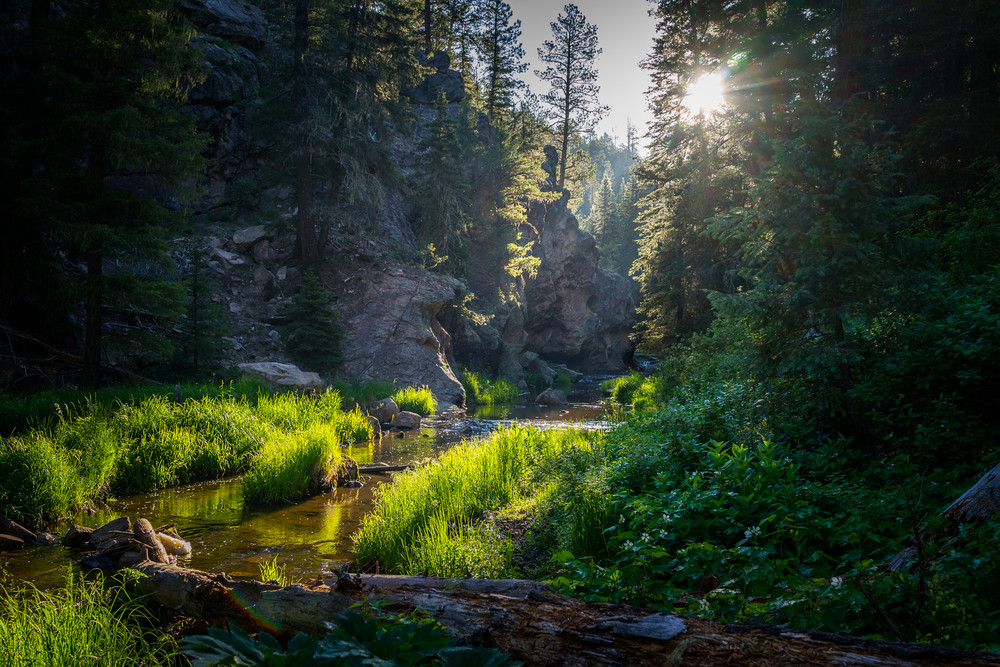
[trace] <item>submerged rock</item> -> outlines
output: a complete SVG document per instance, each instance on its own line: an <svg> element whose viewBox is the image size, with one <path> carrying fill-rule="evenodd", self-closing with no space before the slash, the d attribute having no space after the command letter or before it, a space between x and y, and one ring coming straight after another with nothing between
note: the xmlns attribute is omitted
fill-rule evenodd
<svg viewBox="0 0 1000 667"><path fill-rule="evenodd" d="M541 405L564 405L568 403L568 399L565 393L559 389L549 388L540 393L535 399L534 403Z"/></svg>

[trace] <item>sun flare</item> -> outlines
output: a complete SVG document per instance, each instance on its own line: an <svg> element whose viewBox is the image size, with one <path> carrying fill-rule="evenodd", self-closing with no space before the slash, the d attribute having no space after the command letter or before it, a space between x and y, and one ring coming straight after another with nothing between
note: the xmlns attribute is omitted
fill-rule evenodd
<svg viewBox="0 0 1000 667"><path fill-rule="evenodd" d="M689 88L687 94L682 100L682 105L693 115L713 113L721 108L724 102L722 76L709 73L698 78Z"/></svg>

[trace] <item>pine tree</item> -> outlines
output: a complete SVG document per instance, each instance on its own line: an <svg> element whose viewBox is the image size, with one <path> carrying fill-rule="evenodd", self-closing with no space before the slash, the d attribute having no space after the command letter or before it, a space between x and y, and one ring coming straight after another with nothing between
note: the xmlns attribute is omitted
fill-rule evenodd
<svg viewBox="0 0 1000 667"><path fill-rule="evenodd" d="M304 273L299 292L295 295L285 314L290 319L284 330L285 346L290 357L298 364L309 370L326 374L332 373L342 360L340 345L343 335L343 331L337 320L336 314L331 308L331 299L318 276L310 269Z"/></svg>
<svg viewBox="0 0 1000 667"><path fill-rule="evenodd" d="M446 261L453 272L463 273L466 237L471 203L469 182L466 173L456 119L451 116L449 106L442 91L437 103L435 116L430 125L428 136L419 144L424 156L420 162L414 209L416 227L421 244L436 258L435 265Z"/></svg>
<svg viewBox="0 0 1000 667"><path fill-rule="evenodd" d="M476 19L481 31L478 40L478 49L483 66L485 112L494 124L498 117L512 108L516 92L527 85L516 77L527 69L527 63L522 62L525 52L519 40L521 35L520 20L511 23L512 11L509 5L501 0L478 0L475 9Z"/></svg>
<svg viewBox="0 0 1000 667"><path fill-rule="evenodd" d="M201 377L205 369L219 364L227 347L223 337L229 333L229 324L226 312L219 304L212 301L212 285L205 273L206 264L203 252L193 251L188 254L184 286L186 294L186 306L177 328L179 332L176 345L175 366L193 379Z"/></svg>
<svg viewBox="0 0 1000 667"><path fill-rule="evenodd" d="M194 51L187 46L192 34L177 17L169 0L98 0L74 3L58 13L46 3L36 3L33 14L33 64L46 76L33 84L27 98L35 102L18 110L36 117L14 121L30 128L25 140L10 148L19 151L16 214L30 216L18 224L52 254L86 266L81 296L84 307L84 382L94 384L100 380L104 335L104 310L108 305L145 322L172 308L173 294L161 278L166 274L165 229L178 217L156 202L150 190L182 192L201 168L204 139L196 134L193 120L175 109L198 77ZM62 281L74 286L80 283L58 265Z"/></svg>
<svg viewBox="0 0 1000 667"><path fill-rule="evenodd" d="M538 51L539 59L549 66L543 71L535 71L536 75L551 86L549 91L542 96L541 100L551 107L550 118L555 122L561 145L558 186L562 189L565 185L570 138L575 134L590 131L597 121L606 114L608 108L600 105L598 101L599 87L596 83L597 73L593 62L602 51L598 46L596 26L589 24L576 5L568 3L564 8L565 14L557 15L557 21L550 23L554 38L545 41Z"/></svg>

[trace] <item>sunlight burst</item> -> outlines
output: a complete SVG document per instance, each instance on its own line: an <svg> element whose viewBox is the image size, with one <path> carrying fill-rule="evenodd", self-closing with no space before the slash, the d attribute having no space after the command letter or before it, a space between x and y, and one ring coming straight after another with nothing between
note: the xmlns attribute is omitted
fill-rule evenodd
<svg viewBox="0 0 1000 667"><path fill-rule="evenodd" d="M720 109L724 102L722 76L710 73L702 76L691 85L686 96L682 100L682 104L692 115L712 113Z"/></svg>

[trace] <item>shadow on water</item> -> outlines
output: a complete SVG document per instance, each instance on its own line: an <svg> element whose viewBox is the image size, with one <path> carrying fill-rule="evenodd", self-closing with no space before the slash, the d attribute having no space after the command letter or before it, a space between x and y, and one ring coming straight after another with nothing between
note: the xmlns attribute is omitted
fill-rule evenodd
<svg viewBox="0 0 1000 667"><path fill-rule="evenodd" d="M240 477L207 482L114 500L94 514L82 514L51 529L54 534L63 535L72 522L96 528L119 516L146 517L156 526L174 524L182 536L192 544L192 556L180 564L194 568L240 576L259 576L258 564L276 557L294 581L314 577L331 561L351 560L351 536L373 504L375 487L389 478L374 476L365 487L352 489L342 488L294 505L275 508L257 508L244 506ZM432 427L402 434L388 434L380 440L344 448L360 465L382 461L391 465L418 464L432 458L463 440L479 437L507 423L530 423L540 428L571 426L594 429L603 428L607 406L598 400L600 378L586 377L572 388L569 405L548 407L525 402L510 405L482 406L470 411L467 418L430 423ZM81 556L61 547L31 547L0 562L0 583L30 581L43 589L63 583L67 566ZM522 395L521 401L531 401L529 395Z"/></svg>

